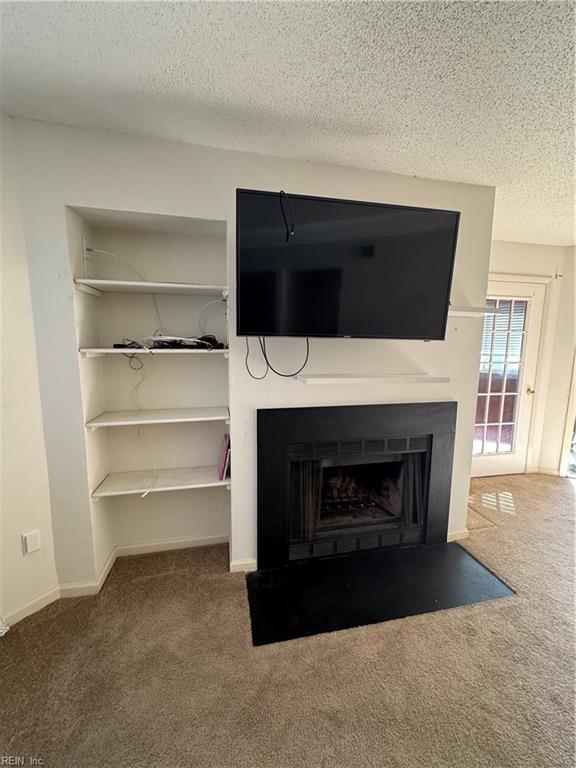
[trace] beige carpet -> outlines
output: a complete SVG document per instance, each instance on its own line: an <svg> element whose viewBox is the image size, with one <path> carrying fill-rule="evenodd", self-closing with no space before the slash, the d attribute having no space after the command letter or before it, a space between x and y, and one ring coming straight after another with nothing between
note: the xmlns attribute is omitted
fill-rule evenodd
<svg viewBox="0 0 576 768"><path fill-rule="evenodd" d="M574 492L571 482L542 476L518 476L473 482L476 510L496 525L473 532L465 547L518 591L517 597L254 649L251 645L243 575L226 573L227 553L221 546L119 560L100 596L61 601L12 628L0 642L0 755L33 755L50 767L289 768L571 768L574 764L574 677L573 552Z"/></svg>
<svg viewBox="0 0 576 768"><path fill-rule="evenodd" d="M473 531L495 527L495 523L492 522L486 517L477 511L473 506L469 505L467 519L467 527L468 531Z"/></svg>

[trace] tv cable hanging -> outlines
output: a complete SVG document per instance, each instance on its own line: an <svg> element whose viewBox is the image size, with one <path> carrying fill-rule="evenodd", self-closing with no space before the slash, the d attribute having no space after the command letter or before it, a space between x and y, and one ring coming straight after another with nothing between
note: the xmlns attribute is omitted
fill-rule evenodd
<svg viewBox="0 0 576 768"><path fill-rule="evenodd" d="M280 204L282 215L286 229L286 242L288 243L291 237L295 237L295 223L296 225L294 210L292 204L287 195L282 189L279 194ZM289 208L290 214L290 219L291 223L289 224L285 208L285 204Z"/></svg>
<svg viewBox="0 0 576 768"><path fill-rule="evenodd" d="M246 345L245 367L247 371L252 378L256 380L261 380L265 378L270 370L278 376L286 378L292 378L301 373L307 364L309 359L310 349L310 343L309 338L306 338L306 352L304 362L296 371L290 372L281 372L275 369L270 362L266 345L266 337L258 337L259 344L266 366L264 373L259 376L254 374L251 370L249 364L250 349L249 345L248 336L245 337Z"/></svg>

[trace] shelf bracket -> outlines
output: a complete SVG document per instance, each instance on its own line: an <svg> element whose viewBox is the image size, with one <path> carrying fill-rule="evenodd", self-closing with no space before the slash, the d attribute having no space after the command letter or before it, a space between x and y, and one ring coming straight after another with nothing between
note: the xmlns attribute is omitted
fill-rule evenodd
<svg viewBox="0 0 576 768"><path fill-rule="evenodd" d="M103 292L90 286L82 284L74 283L77 290L93 296L102 296Z"/></svg>

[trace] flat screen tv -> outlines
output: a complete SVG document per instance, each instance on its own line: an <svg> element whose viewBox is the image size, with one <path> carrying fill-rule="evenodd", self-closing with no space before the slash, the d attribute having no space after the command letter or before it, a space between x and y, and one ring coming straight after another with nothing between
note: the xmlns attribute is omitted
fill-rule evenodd
<svg viewBox="0 0 576 768"><path fill-rule="evenodd" d="M272 192L237 189L237 334L241 336L262 336L342 337L440 340L445 334L459 219L459 212L315 197Z"/></svg>

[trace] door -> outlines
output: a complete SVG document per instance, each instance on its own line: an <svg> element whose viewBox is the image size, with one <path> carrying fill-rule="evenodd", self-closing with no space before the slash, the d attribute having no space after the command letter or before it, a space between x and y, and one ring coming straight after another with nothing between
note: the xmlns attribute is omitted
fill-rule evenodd
<svg viewBox="0 0 576 768"><path fill-rule="evenodd" d="M485 315L482 344L473 445L472 476L477 476L522 473L526 470L528 448L534 402L535 386L545 292L545 285L524 282L489 282L487 305L495 309L495 315Z"/></svg>

